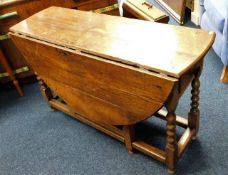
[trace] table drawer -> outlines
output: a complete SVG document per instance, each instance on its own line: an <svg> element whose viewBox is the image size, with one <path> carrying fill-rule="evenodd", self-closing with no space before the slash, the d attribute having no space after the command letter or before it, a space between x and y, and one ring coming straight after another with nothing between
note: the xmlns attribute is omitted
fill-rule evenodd
<svg viewBox="0 0 228 175"><path fill-rule="evenodd" d="M164 13L153 5L152 5L145 0L126 0L123 4L123 16L131 18L135 18L145 20L159 22L168 23L169 19L169 17Z"/></svg>
<svg viewBox="0 0 228 175"><path fill-rule="evenodd" d="M78 4L78 9L81 10L87 10L85 11L90 10L94 10L105 7L109 6L115 3L115 1L99 0L93 0L84 2Z"/></svg>

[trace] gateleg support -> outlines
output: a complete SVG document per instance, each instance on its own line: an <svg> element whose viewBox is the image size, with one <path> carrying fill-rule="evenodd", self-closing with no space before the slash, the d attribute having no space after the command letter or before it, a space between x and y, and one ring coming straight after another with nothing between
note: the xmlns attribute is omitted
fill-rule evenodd
<svg viewBox="0 0 228 175"><path fill-rule="evenodd" d="M53 95L51 90L45 83L37 74L38 73L35 73L37 77L38 82L40 86L40 90L43 97L49 106L50 108L54 110L54 108L52 108L52 104L51 106L50 101L51 100L53 99Z"/></svg>

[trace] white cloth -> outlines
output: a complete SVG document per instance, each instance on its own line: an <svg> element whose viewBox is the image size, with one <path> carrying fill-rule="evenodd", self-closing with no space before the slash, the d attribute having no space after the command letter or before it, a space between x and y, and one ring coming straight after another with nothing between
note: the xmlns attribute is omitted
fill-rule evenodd
<svg viewBox="0 0 228 175"><path fill-rule="evenodd" d="M120 16L123 16L123 8L122 7L125 0L118 0L119 10Z"/></svg>

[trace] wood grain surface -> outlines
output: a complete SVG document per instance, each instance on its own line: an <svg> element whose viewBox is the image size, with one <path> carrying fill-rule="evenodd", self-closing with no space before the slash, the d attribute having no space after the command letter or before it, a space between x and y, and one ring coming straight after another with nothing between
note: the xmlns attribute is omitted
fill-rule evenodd
<svg viewBox="0 0 228 175"><path fill-rule="evenodd" d="M58 109L100 130L125 143L128 151L132 152L136 149L149 155L165 163L168 169L168 173L175 173L177 160L184 152L192 139L196 137L199 127L199 102L200 82L199 78L202 71L203 58L212 45L215 37L215 33L196 29L160 24L156 23L97 14L90 12L75 11L56 7L51 7L33 16L11 28L11 35L12 39L25 58L37 74L42 93L49 105L53 108ZM135 134L134 125L152 116L158 116L166 120L166 145L164 151L145 142ZM180 98L190 83L191 85L191 97L190 110L186 119L176 115L176 109ZM176 125L182 126L186 129L178 142L176 134ZM162 107L166 108L166 112L159 112Z"/></svg>
<svg viewBox="0 0 228 175"><path fill-rule="evenodd" d="M75 112L87 117L93 121L115 125L121 125L134 124L147 118L160 109L168 97L176 80L171 78L129 66L79 52L58 47L56 45L48 44L43 42L20 36L12 35L12 39L25 57L27 61L38 74L45 83L72 108Z"/></svg>
<svg viewBox="0 0 228 175"><path fill-rule="evenodd" d="M214 40L215 34L211 32L195 29L177 26L167 25L132 19L110 16L102 14L95 14L91 12L86 12L61 8L59 7L51 7L33 16L11 28L11 32L18 33L51 43L64 46L70 48L77 49L84 52L104 57L110 60L114 60L133 65L146 69L166 74L170 76L179 77L191 68L191 66L200 60L210 48Z"/></svg>

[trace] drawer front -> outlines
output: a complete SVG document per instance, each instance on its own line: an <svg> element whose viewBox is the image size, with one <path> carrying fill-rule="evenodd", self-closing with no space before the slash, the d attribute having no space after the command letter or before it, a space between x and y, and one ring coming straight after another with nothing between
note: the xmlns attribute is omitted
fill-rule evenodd
<svg viewBox="0 0 228 175"><path fill-rule="evenodd" d="M112 5L118 2L117 1L117 0L70 0L53 0L49 1L43 0L34 0L30 1L24 1L20 3L16 3L15 5L7 6L4 8L0 8L0 15L5 15L14 12L18 14L5 19L0 20L0 34L4 34L7 33L9 28L19 22L40 11L51 6L59 6L67 8L72 8L82 10L94 10L108 6Z"/></svg>
<svg viewBox="0 0 228 175"><path fill-rule="evenodd" d="M89 0L91 1L86 1L78 4L78 9L81 10L95 10L97 9L106 7L114 4L118 2L114 0Z"/></svg>

